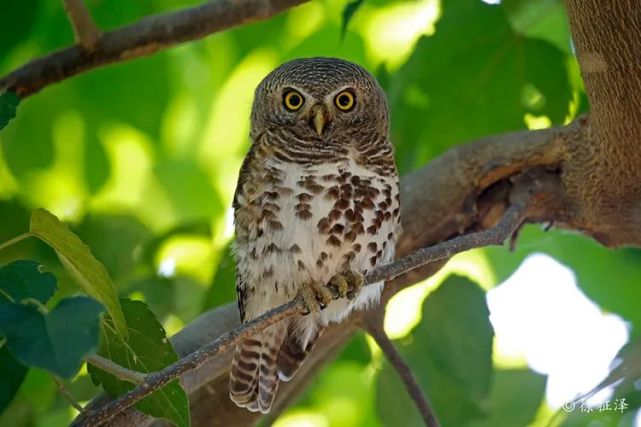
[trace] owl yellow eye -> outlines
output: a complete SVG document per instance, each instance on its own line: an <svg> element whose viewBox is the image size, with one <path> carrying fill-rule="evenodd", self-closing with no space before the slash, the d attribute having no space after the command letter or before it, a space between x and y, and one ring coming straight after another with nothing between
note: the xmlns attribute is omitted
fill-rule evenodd
<svg viewBox="0 0 641 427"><path fill-rule="evenodd" d="M335 104L339 109L344 111L348 111L352 109L355 103L354 96L350 91L344 91L340 93L335 97Z"/></svg>
<svg viewBox="0 0 641 427"><path fill-rule="evenodd" d="M292 90L285 94L284 101L284 105L287 110L291 111L295 111L299 109L304 103L304 99L302 95L296 91Z"/></svg>

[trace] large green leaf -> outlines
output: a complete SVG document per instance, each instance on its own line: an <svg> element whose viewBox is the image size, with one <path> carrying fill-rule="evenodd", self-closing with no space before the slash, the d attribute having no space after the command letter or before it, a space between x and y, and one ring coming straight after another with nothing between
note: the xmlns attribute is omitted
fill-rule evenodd
<svg viewBox="0 0 641 427"><path fill-rule="evenodd" d="M18 362L8 350L6 345L0 347L0 378L2 379L0 382L0 414L9 405L23 381L27 373L28 368Z"/></svg>
<svg viewBox="0 0 641 427"><path fill-rule="evenodd" d="M563 123L571 98L571 92L565 65L566 55L549 42L523 37L512 29L502 7L475 0L445 0L443 4L443 15L433 36L420 39L410 59L392 78L389 90L393 120L393 137L397 148L399 167L405 170L416 167L452 146L475 138L525 127L525 113L548 116L553 123Z"/></svg>
<svg viewBox="0 0 641 427"><path fill-rule="evenodd" d="M400 350L416 375L420 384L432 401L435 410L443 426L460 426L474 419L480 419L487 410L492 378L492 348L493 332L483 290L465 278L452 276L427 298L424 304L422 321L412 332L409 345L401 345ZM400 393L399 380L392 377L397 375L387 362L379 376L377 396L379 413L385 425L397 425L399 419L408 419L407 426L422 425L420 417L404 392Z"/></svg>
<svg viewBox="0 0 641 427"><path fill-rule="evenodd" d="M469 427L504 427L527 426L533 421L543 398L545 394L546 382L546 377L527 369L514 369L510 370L499 370L495 372L488 411L488 417L481 421L473 421Z"/></svg>
<svg viewBox="0 0 641 427"><path fill-rule="evenodd" d="M55 250L61 262L67 271L84 290L88 294L103 304L114 321L115 328L123 337L127 337L127 331L123 314L118 299L116 290L104 266L93 255L89 247L85 244L61 222L54 215L43 209L38 209L32 214L30 228L31 233L45 242Z"/></svg>
<svg viewBox="0 0 641 427"><path fill-rule="evenodd" d="M71 378L81 366L83 356L95 350L98 345L98 326L103 307L93 299L79 296L63 299L50 313L42 313L36 306L8 303L0 304L0 334L6 338L8 348L20 363L44 368L62 377Z"/></svg>
<svg viewBox="0 0 641 427"><path fill-rule="evenodd" d="M152 372L160 370L178 360L178 356L167 337L164 329L144 302L120 299L125 316L129 337L126 342L109 327L112 323L111 319L106 319L98 354L111 360L127 368L140 372ZM188 397L177 379L158 390L136 404L136 408L149 415L160 418L165 418L180 427L190 426ZM89 364L88 370L95 384L101 384L110 395L117 396L125 393L133 388L133 384L119 380L110 374Z"/></svg>
<svg viewBox="0 0 641 427"><path fill-rule="evenodd" d="M33 261L25 260L19 260L0 267L0 301L8 301L19 302L25 299L33 298L44 305L54 293L56 289L56 278L50 273L44 272L40 272L38 263Z"/></svg>

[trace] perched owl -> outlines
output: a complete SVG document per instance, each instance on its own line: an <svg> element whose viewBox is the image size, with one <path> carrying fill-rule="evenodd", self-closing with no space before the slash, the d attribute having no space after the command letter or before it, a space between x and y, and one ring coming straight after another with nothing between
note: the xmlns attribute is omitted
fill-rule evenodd
<svg viewBox="0 0 641 427"><path fill-rule="evenodd" d="M304 298L308 313L284 320L245 340L236 347L230 378L230 397L238 405L252 411L269 412L280 380L286 381L292 378L328 323L341 321L354 309L378 303L383 283L363 287L363 277L369 270L392 259L399 228L400 203L397 173L392 145L389 139L389 116L385 94L373 76L360 66L336 58L310 58L291 61L275 69L256 88L251 118L251 147L242 165L233 204L235 217L238 303L242 322L248 321L300 295Z"/></svg>

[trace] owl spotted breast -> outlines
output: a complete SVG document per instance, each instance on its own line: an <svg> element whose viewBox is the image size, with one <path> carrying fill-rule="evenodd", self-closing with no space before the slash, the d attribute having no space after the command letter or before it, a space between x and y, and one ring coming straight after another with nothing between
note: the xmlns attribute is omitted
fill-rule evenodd
<svg viewBox="0 0 641 427"><path fill-rule="evenodd" d="M245 340L236 347L230 378L230 397L238 405L252 411L269 412L279 383L292 378L328 323L341 321L354 309L377 303L383 283L363 286L363 275L378 265L392 260L399 228L400 204L397 172L389 136L389 117L385 94L373 76L360 66L336 58L311 58L294 60L275 69L257 86L251 116L251 147L242 165L233 204L235 215L238 305L243 323L302 294L309 313L284 320Z"/></svg>

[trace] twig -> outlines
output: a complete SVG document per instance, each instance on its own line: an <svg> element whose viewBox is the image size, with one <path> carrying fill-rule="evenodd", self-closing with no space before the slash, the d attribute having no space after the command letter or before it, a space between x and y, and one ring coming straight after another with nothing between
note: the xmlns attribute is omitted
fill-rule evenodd
<svg viewBox="0 0 641 427"><path fill-rule="evenodd" d="M366 323L365 328L369 335L374 339L396 371L403 382L408 392L422 416L426 426L431 427L439 427L440 425L436 416L427 399L410 368L405 362L383 329L382 319L372 319L372 321Z"/></svg>
<svg viewBox="0 0 641 427"><path fill-rule="evenodd" d="M0 79L0 92L11 91L24 98L49 85L71 77L85 71L108 64L124 61L150 54L184 42L200 39L213 33L251 22L266 19L308 0L218 0L206 2L202 5L144 18L133 24L103 33L100 37L100 49L91 51L77 45L54 52L29 62Z"/></svg>
<svg viewBox="0 0 641 427"><path fill-rule="evenodd" d="M121 380L136 384L142 384L145 380L146 374L128 369L108 359L96 354L94 354L85 356L85 361L111 374Z"/></svg>
<svg viewBox="0 0 641 427"><path fill-rule="evenodd" d="M287 303L277 307L223 335L196 351L160 371L148 374L143 382L129 392L109 402L93 412L84 414L76 419L73 426L97 426L104 423L123 410L127 409L159 388L180 377L185 373L198 368L213 357L235 345L241 341L288 317L302 312L304 308L303 300L300 296ZM502 244L521 225L526 207L525 203L514 203L508 208L500 222L495 228L457 237L451 240L418 250L401 259L377 268L365 277L365 285L390 280L404 273L428 263L445 259L455 254L475 248Z"/></svg>
<svg viewBox="0 0 641 427"><path fill-rule="evenodd" d="M93 20L84 3L83 0L63 0L65 10L68 16L75 35L76 40L83 48L91 51L97 46L100 36L100 31Z"/></svg>
<svg viewBox="0 0 641 427"><path fill-rule="evenodd" d="M62 381L57 377L53 376L54 381L57 385L58 390L65 399L82 415L85 411L84 409L66 389Z"/></svg>

